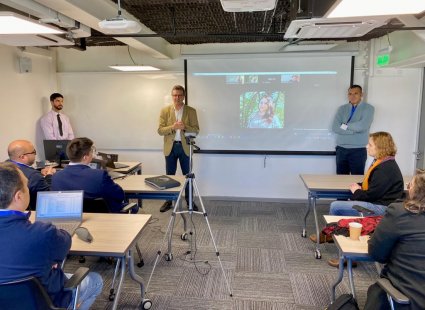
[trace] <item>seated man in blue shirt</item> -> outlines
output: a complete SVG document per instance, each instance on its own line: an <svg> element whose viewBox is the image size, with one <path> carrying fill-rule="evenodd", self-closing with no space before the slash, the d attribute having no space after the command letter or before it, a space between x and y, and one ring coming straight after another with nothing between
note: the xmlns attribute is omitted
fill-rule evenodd
<svg viewBox="0 0 425 310"><path fill-rule="evenodd" d="M71 246L71 236L65 231L58 229L50 223L36 222L32 224L29 220L30 214L24 212L28 205L30 197L27 185L28 181L22 172L12 163L0 163L0 243L2 247L0 254L0 284L32 276L37 277L48 292L55 306L67 308L72 302L72 292L62 290L67 278L61 269L60 264L66 256ZM80 285L79 309L89 309L102 290L103 284L101 276L96 273L89 273Z"/></svg>
<svg viewBox="0 0 425 310"><path fill-rule="evenodd" d="M95 149L93 141L87 138L74 138L68 145L66 150L70 163L66 168L53 175L51 191L74 190L84 190L84 198L89 199L103 198L108 205L110 212L115 213L120 213L121 209L126 205L123 203L125 196L123 189L119 185L114 182L105 170L95 169L91 169L88 165L94 157ZM137 205L132 209L132 213L137 213L138 207Z"/></svg>

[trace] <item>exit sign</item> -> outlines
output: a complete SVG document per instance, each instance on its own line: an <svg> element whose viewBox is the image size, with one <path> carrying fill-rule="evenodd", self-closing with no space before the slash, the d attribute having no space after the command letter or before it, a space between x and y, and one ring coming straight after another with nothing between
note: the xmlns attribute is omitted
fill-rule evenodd
<svg viewBox="0 0 425 310"><path fill-rule="evenodd" d="M387 66L389 63L390 59L390 55L388 54L381 54L377 56L376 64L380 67L385 66Z"/></svg>

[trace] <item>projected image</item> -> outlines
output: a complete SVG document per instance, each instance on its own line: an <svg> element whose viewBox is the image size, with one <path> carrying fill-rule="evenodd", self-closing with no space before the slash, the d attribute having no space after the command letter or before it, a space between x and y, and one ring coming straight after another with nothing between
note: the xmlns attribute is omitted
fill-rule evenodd
<svg viewBox="0 0 425 310"><path fill-rule="evenodd" d="M300 74L283 74L281 77L281 82L284 83L299 83L301 79L301 78Z"/></svg>
<svg viewBox="0 0 425 310"><path fill-rule="evenodd" d="M229 84L244 84L245 78L245 76L243 75L227 75L226 78L226 83Z"/></svg>
<svg viewBox="0 0 425 310"><path fill-rule="evenodd" d="M249 84L258 84L258 75L249 75L248 74L246 83Z"/></svg>
<svg viewBox="0 0 425 310"><path fill-rule="evenodd" d="M277 91L269 93L263 91L258 92L247 92L240 95L240 126L243 128L283 128L284 124L284 93Z"/></svg>

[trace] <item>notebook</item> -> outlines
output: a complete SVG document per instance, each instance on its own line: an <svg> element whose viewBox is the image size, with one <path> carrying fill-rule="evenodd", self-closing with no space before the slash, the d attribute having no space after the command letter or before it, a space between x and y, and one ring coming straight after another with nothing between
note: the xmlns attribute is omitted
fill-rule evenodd
<svg viewBox="0 0 425 310"><path fill-rule="evenodd" d="M36 215L35 221L50 222L58 228L65 230L72 236L77 228L81 225L82 221L83 205L83 191L46 191L46 192L37 192Z"/></svg>
<svg viewBox="0 0 425 310"><path fill-rule="evenodd" d="M153 177L145 178L145 183L157 189L161 190L180 186L180 182L169 177L165 175L161 175L163 176L157 176Z"/></svg>
<svg viewBox="0 0 425 310"><path fill-rule="evenodd" d="M118 155L116 154L110 154L99 152L98 151L98 155L101 156L102 160L104 160L106 163L106 167L114 169L124 168L128 168L130 166L123 164L115 162L118 161Z"/></svg>

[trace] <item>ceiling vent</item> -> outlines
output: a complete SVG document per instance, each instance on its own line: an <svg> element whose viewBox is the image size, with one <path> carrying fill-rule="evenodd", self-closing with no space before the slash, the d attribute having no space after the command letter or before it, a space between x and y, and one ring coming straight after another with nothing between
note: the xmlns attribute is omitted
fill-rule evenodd
<svg viewBox="0 0 425 310"><path fill-rule="evenodd" d="M222 6L224 11L229 12L245 12L262 11L266 11L274 9L276 5L276 0L220 0Z"/></svg>
<svg viewBox="0 0 425 310"><path fill-rule="evenodd" d="M323 18L300 20L296 20L292 21L284 36L285 39L294 39L327 38L350 38L361 37L373 29L385 25L388 17L381 16L379 17L368 17L346 18Z"/></svg>

